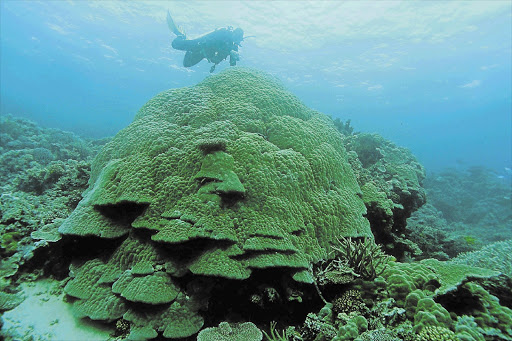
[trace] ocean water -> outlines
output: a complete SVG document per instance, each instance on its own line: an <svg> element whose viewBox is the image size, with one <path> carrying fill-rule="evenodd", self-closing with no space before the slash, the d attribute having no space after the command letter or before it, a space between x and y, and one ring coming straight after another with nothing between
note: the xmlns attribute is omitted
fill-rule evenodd
<svg viewBox="0 0 512 341"><path fill-rule="evenodd" d="M177 24L183 27L189 36L196 36L227 25L242 28L248 37L242 44L239 65L256 68L275 75L308 106L342 120L350 119L356 131L375 132L411 150L430 172L459 165L485 165L503 175L504 167L511 168L511 40L511 1L434 1L420 2L398 1L271 1L196 1L4 1L0 4L1 22L1 112L27 117L47 127L55 127L94 137L111 136L130 123L138 109L149 99L163 90L196 84L209 75L210 66L205 60L190 69L182 67L183 52L171 49L172 35L166 26L166 11L170 10ZM226 61L217 66L216 73L229 66Z"/></svg>
<svg viewBox="0 0 512 341"><path fill-rule="evenodd" d="M0 0L0 340L88 340L167 339L208 341L227 340L408 340L512 340L512 95L512 1L26 1ZM183 67L184 51L175 50L166 20L167 11L191 39L224 26L241 27L245 33L236 67L223 60L212 73L206 59L191 67ZM173 88L193 87L199 84L227 91L217 96L243 99L234 113L231 101L210 101L199 110L179 97L183 92L166 92L165 108L176 124L170 125L147 106L132 124L139 109L158 94ZM287 95L270 80L268 73L308 107L331 116L342 135ZM247 92L244 76L268 92ZM290 118L273 117L293 107ZM231 144L234 130L242 144ZM272 100L272 109L257 106Z"/></svg>

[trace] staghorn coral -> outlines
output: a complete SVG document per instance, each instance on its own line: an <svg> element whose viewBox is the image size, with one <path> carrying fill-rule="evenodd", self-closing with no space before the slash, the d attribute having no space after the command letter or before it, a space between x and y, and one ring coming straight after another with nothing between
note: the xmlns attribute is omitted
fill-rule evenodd
<svg viewBox="0 0 512 341"><path fill-rule="evenodd" d="M233 68L191 87L163 92L144 105L133 122L105 146L93 163L89 188L75 210L59 229L64 235L112 240L112 247L97 258L73 266L72 277L65 289L67 294L76 298L74 308L78 315L111 322L121 317L131 323L130 338L151 338L161 335L167 338L183 338L197 333L204 323L200 310L206 309L212 285L228 280L244 281L257 272L279 268L281 278L301 283L313 283L309 271L313 263L329 258L330 247L337 237L372 237L356 180L347 161L340 134L328 118L307 108L270 77L259 72L241 68ZM98 302L108 302L110 308L106 309Z"/></svg>
<svg viewBox="0 0 512 341"><path fill-rule="evenodd" d="M357 278L361 276L354 272L346 259L334 259L327 262L322 262L319 267L315 275L317 284L322 286L330 284L347 284L353 282Z"/></svg>
<svg viewBox="0 0 512 341"><path fill-rule="evenodd" d="M277 322L273 321L270 323L270 327L269 330L270 334L265 331L263 331L264 336L267 338L267 341L289 341L291 340L289 334L295 334L291 337L298 336L300 337L300 334L297 334L296 335L294 329L290 329L290 333L286 330L285 330L281 332L277 331L276 328Z"/></svg>
<svg viewBox="0 0 512 341"><path fill-rule="evenodd" d="M356 274L366 280L373 280L384 271L389 258L372 239L358 240L354 240L350 238L339 237L337 246L332 247L336 252L336 257L345 261L354 272Z"/></svg>
<svg viewBox="0 0 512 341"><path fill-rule="evenodd" d="M344 135L350 135L354 134L354 129L351 125L351 119L349 119L344 122L339 118L335 118L334 120L333 118L333 122L338 131Z"/></svg>

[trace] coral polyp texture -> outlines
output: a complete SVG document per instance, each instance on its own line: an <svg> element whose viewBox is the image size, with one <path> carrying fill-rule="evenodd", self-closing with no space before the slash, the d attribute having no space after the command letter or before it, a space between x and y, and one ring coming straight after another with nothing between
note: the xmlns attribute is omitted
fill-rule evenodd
<svg viewBox="0 0 512 341"><path fill-rule="evenodd" d="M312 283L311 264L330 257L329 252L337 237L372 237L369 223L363 216L366 210L358 184L349 164L340 134L327 116L309 109L270 76L250 69L231 68L192 87L171 90L160 93L141 108L133 122L104 147L93 163L89 185L79 205L59 229L62 234L111 241L106 251L91 252L89 259L75 262L71 269L71 279L65 287L66 293L75 298L74 308L78 315L97 320L114 321L122 317L131 324L131 339L148 339L161 335L166 338L183 338L195 334L202 328L214 280L247 280L256 273L279 269L279 275L299 285Z"/></svg>

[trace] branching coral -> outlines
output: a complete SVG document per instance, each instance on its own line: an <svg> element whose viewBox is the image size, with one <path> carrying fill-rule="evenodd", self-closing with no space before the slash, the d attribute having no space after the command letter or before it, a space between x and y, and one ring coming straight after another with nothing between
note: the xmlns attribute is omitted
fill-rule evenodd
<svg viewBox="0 0 512 341"><path fill-rule="evenodd" d="M389 258L372 239L367 238L363 240L353 239L349 237L346 238L342 236L338 238L338 245L332 247L337 253L336 258L339 260L345 260L346 262L354 272L366 280L372 280L379 276L384 271Z"/></svg>
<svg viewBox="0 0 512 341"><path fill-rule="evenodd" d="M285 331L280 332L276 330L276 325L278 324L274 321L273 320L270 324L270 334L264 331L263 332L268 341L289 341L290 339L288 335Z"/></svg>
<svg viewBox="0 0 512 341"><path fill-rule="evenodd" d="M330 261L323 261L316 273L316 281L318 285L337 284L347 284L360 277L360 275L354 272L354 271L348 263L346 259L337 259L337 258Z"/></svg>

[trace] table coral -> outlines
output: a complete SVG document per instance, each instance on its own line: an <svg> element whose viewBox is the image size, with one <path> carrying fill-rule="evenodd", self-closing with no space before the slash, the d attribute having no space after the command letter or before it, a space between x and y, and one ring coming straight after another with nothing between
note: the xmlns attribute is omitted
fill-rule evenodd
<svg viewBox="0 0 512 341"><path fill-rule="evenodd" d="M132 123L103 148L92 165L90 185L76 209L60 228L61 234L80 237L92 236L111 240L119 245L116 249L74 267L72 278L65 291L78 299L74 304L80 315L102 320L113 321L122 317L131 323L131 337L150 338L160 334L168 338L186 337L197 333L204 323L199 310L206 308L210 283L202 279L246 280L256 271L281 269L280 276L311 284L312 276L307 274L314 263L330 257L329 252L337 237L372 237L368 221L363 217L366 211L358 184L349 164L340 134L329 118L308 108L270 76L257 71L241 68L232 68L193 87L164 91L143 106ZM112 309L98 305L106 300ZM124 238L120 245L116 238Z"/></svg>

